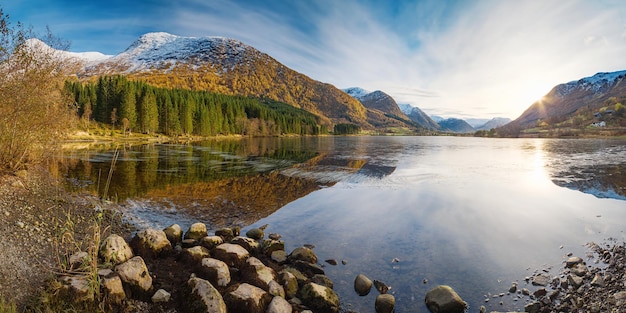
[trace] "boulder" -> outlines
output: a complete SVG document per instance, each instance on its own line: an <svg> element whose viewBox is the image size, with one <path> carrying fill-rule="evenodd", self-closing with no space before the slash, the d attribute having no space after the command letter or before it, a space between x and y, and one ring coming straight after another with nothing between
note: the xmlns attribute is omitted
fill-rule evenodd
<svg viewBox="0 0 626 313"><path fill-rule="evenodd" d="M213 257L224 262L229 266L239 268L245 261L249 256L249 252L244 248L235 244L225 243L213 248L212 253Z"/></svg>
<svg viewBox="0 0 626 313"><path fill-rule="evenodd" d="M209 282L200 278L192 277L187 284L191 290L184 303L186 311L191 312L222 313L228 313L226 305L219 291Z"/></svg>
<svg viewBox="0 0 626 313"><path fill-rule="evenodd" d="M133 293L144 294L150 290L152 286L152 278L149 273L144 260L140 256L136 256L126 262L116 266L115 271L119 276L123 283L127 285Z"/></svg>
<svg viewBox="0 0 626 313"><path fill-rule="evenodd" d="M301 272L309 277L310 277L316 274L320 274L324 275L325 273L324 269L317 264L299 260L292 260L292 265Z"/></svg>
<svg viewBox="0 0 626 313"><path fill-rule="evenodd" d="M65 290L74 302L93 302L95 297L94 290L90 286L88 277L83 275L78 275L76 276L66 276L61 278L61 281L64 285Z"/></svg>
<svg viewBox="0 0 626 313"><path fill-rule="evenodd" d="M69 264L72 269L76 269L81 267L89 262L90 258L88 253L83 251L81 251L71 255L69 258Z"/></svg>
<svg viewBox="0 0 626 313"><path fill-rule="evenodd" d="M551 278L548 274L541 273L532 277L532 282L531 280L532 285L537 286L546 286L550 282Z"/></svg>
<svg viewBox="0 0 626 313"><path fill-rule="evenodd" d="M183 249L183 256L189 260L193 262L199 263L202 259L207 258L210 256L209 250L207 248L200 246L194 246L194 247Z"/></svg>
<svg viewBox="0 0 626 313"><path fill-rule="evenodd" d="M198 240L199 246L200 245L210 250L214 249L216 247L224 242L223 238L219 236L206 236Z"/></svg>
<svg viewBox="0 0 626 313"><path fill-rule="evenodd" d="M271 253L270 257L273 261L278 263L281 264L285 263L287 260L287 255L285 251L283 250L276 250Z"/></svg>
<svg viewBox="0 0 626 313"><path fill-rule="evenodd" d="M339 312L339 299L336 293L330 288L310 282L303 286L298 293L299 297L305 305L311 308L316 312L331 313L335 313Z"/></svg>
<svg viewBox="0 0 626 313"><path fill-rule="evenodd" d="M265 291L269 291L269 285L271 281L275 280L277 275L273 269L265 265L258 259L254 257L249 257L245 262L240 268L241 272L242 281L249 283L262 289Z"/></svg>
<svg viewBox="0 0 626 313"><path fill-rule="evenodd" d="M155 292L155 293L151 298L152 302L155 303L169 302L171 298L171 294L164 290L165 289L160 289Z"/></svg>
<svg viewBox="0 0 626 313"><path fill-rule="evenodd" d="M133 252L130 247L126 242L123 237L115 234L112 234L105 239L101 246L99 250L99 256L103 259L105 263L110 263L117 264L125 262L133 257Z"/></svg>
<svg viewBox="0 0 626 313"><path fill-rule="evenodd" d="M231 279L230 271L227 264L222 261L212 258L204 258L201 262L201 269L199 272L199 276L206 279L214 285L221 287L225 287L230 283Z"/></svg>
<svg viewBox="0 0 626 313"><path fill-rule="evenodd" d="M241 246L247 250L248 252L253 254L257 253L260 249L260 245L258 242L251 238L238 236L231 240L231 243L240 245Z"/></svg>
<svg viewBox="0 0 626 313"><path fill-rule="evenodd" d="M332 280L326 276L321 274L316 274L311 278L311 282L317 283L317 284L325 286L332 289L334 288L334 284Z"/></svg>
<svg viewBox="0 0 626 313"><path fill-rule="evenodd" d="M160 256L170 252L173 248L164 231L150 228L138 232L131 241L130 245L138 255L140 255L145 258L152 258Z"/></svg>
<svg viewBox="0 0 626 313"><path fill-rule="evenodd" d="M125 292L123 288L122 282L119 276L114 276L102 279L101 287L103 291L108 303L113 304L121 304L126 297Z"/></svg>
<svg viewBox="0 0 626 313"><path fill-rule="evenodd" d="M275 296L270 303L267 308L266 313L291 313L293 310L291 305L288 301L283 298L279 296Z"/></svg>
<svg viewBox="0 0 626 313"><path fill-rule="evenodd" d="M270 295L285 298L285 292L283 286L276 281L274 280L273 280L267 285L269 286L268 291Z"/></svg>
<svg viewBox="0 0 626 313"><path fill-rule="evenodd" d="M362 274L360 274L356 276L354 283L354 289L359 296L366 296L370 291L372 286L372 282L369 278Z"/></svg>
<svg viewBox="0 0 626 313"><path fill-rule="evenodd" d="M310 263L317 263L318 258L317 257L313 251L313 250L306 247L299 247L295 249L294 249L289 256L290 259L304 261Z"/></svg>
<svg viewBox="0 0 626 313"><path fill-rule="evenodd" d="M593 286L600 287L605 287L606 285L606 283L603 277L603 276L598 273L597 272L591 282L592 287Z"/></svg>
<svg viewBox="0 0 626 313"><path fill-rule="evenodd" d="M184 234L184 239L192 239L196 240L207 236L207 229L205 224L203 223L194 223L189 227L188 231Z"/></svg>
<svg viewBox="0 0 626 313"><path fill-rule="evenodd" d="M222 229L218 229L215 233L216 236L218 236L222 237L225 242L228 242L234 238L235 236L233 229L229 228L220 228Z"/></svg>
<svg viewBox="0 0 626 313"><path fill-rule="evenodd" d="M164 229L163 230L166 235L167 239L169 240L172 245L174 245L182 241L183 232L181 226L177 224L174 224L169 226Z"/></svg>
<svg viewBox="0 0 626 313"><path fill-rule="evenodd" d="M262 244L262 250L263 254L270 256L274 251L282 250L283 252L285 248L284 241L281 240L265 239Z"/></svg>
<svg viewBox="0 0 626 313"><path fill-rule="evenodd" d="M588 273L588 269L585 264L581 263L580 263L573 265L570 269L571 273L572 273L578 276L583 277Z"/></svg>
<svg viewBox="0 0 626 313"><path fill-rule="evenodd" d="M582 285L584 281L583 282L583 278L577 275L571 275L571 274L567 276L567 278L568 284L572 286L576 289Z"/></svg>
<svg viewBox="0 0 626 313"><path fill-rule="evenodd" d="M570 268L577 264L583 263L583 259L579 257L571 257L567 260L566 261L566 268Z"/></svg>
<svg viewBox="0 0 626 313"><path fill-rule="evenodd" d="M393 295L387 294L380 294L376 297L375 304L375 312L378 313L392 313L394 312L395 302L395 298Z"/></svg>
<svg viewBox="0 0 626 313"><path fill-rule="evenodd" d="M425 298L425 302L429 310L434 313L461 313L465 312L467 305L455 291L449 286L444 285L440 285L432 289L427 293Z"/></svg>
<svg viewBox="0 0 626 313"><path fill-rule="evenodd" d="M264 231L258 228L252 228L246 232L246 237L250 238L254 240L259 240L263 239L264 235Z"/></svg>
<svg viewBox="0 0 626 313"><path fill-rule="evenodd" d="M287 271L281 271L279 274L279 282L283 287L285 294L285 298L288 299L294 298L297 294L298 290L298 281L295 275Z"/></svg>
<svg viewBox="0 0 626 313"><path fill-rule="evenodd" d="M296 279L299 286L303 286L308 280L308 277L302 273L302 272L295 268L287 266L280 272L288 272L295 276Z"/></svg>
<svg viewBox="0 0 626 313"><path fill-rule="evenodd" d="M273 297L263 290L255 286L246 283L242 283L233 290L226 293L225 298L229 311L234 312L260 313L264 313Z"/></svg>

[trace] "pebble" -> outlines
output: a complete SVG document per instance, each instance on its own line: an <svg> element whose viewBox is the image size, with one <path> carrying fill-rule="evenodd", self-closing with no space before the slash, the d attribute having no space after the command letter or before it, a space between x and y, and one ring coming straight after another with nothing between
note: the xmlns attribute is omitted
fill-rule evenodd
<svg viewBox="0 0 626 313"><path fill-rule="evenodd" d="M8 217L9 215L10 217L10 213L8 211L4 211L4 215Z"/></svg>
<svg viewBox="0 0 626 313"><path fill-rule="evenodd" d="M20 228L24 228L25 226L25 224L23 222L19 221L17 223L16 221L16 226Z"/></svg>

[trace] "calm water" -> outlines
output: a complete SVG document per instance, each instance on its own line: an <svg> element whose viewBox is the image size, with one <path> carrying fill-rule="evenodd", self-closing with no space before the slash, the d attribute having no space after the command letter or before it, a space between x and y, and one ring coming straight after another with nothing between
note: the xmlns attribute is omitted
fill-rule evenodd
<svg viewBox="0 0 626 313"><path fill-rule="evenodd" d="M365 297L357 297L352 288L354 277L360 273L387 283L396 297L397 312L427 312L423 302L425 293L437 284L450 284L470 305L470 312L477 312L480 305L499 311L523 310L526 298L515 301L513 296L492 299L489 295L506 292L513 281L532 290L522 279L536 271L547 270L554 276L559 275L566 253L585 256L585 243L592 241L602 242L608 239L626 240L626 141L604 140L494 139L443 137L327 137L319 138L256 139L235 141L208 142L196 145L159 145L130 147L120 152L108 193L124 203L127 217L138 224L164 227L175 221L186 226L196 220L208 221L213 228L235 224L251 227L269 224L267 231L281 233L289 250L306 243L313 244L320 259L347 260L347 265L325 266L327 275L332 279L346 309L372 313L376 290ZM66 155L68 179L71 185L102 193L114 153L110 151L91 149L70 151Z"/></svg>

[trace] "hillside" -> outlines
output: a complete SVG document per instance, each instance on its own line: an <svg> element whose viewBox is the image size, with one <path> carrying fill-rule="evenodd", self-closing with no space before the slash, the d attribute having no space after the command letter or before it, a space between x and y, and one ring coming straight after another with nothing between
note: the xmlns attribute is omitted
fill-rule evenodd
<svg viewBox="0 0 626 313"><path fill-rule="evenodd" d="M511 119L507 118L497 117L490 120L489 120L483 124L477 127L473 127L477 130L489 130L493 128L497 128L505 125L511 122Z"/></svg>
<svg viewBox="0 0 626 313"><path fill-rule="evenodd" d="M360 102L369 111L367 112L368 120L375 128L405 127L414 128L422 125L416 125L405 115L391 96L379 90L372 92L370 92L359 87L352 87L341 90Z"/></svg>
<svg viewBox="0 0 626 313"><path fill-rule="evenodd" d="M571 120L570 126L580 127L590 123L596 113L601 110L613 110L610 106L614 106L618 103L623 103L626 98L626 71L620 71L609 73L598 73L592 76L562 84L556 86L540 100L534 103L518 118L499 130L502 134L515 134L526 129L549 126L557 127L565 121Z"/></svg>
<svg viewBox="0 0 626 313"><path fill-rule="evenodd" d="M355 123L366 129L374 128L368 119L367 109L358 101L331 85L314 80L285 66L266 54L237 40L220 37L184 37L163 33L149 33L142 36L128 47L123 53L107 58L89 62L79 77L85 78L116 74L123 74L132 79L138 79L159 87L209 91L222 94L251 96L271 99L289 104L297 108L301 108L322 117L322 122L327 124L338 123Z"/></svg>
<svg viewBox="0 0 626 313"><path fill-rule="evenodd" d="M417 107L410 107L410 111L406 114L409 118L409 119L425 128L432 130L441 130L441 126L436 122L429 116L427 114Z"/></svg>
<svg viewBox="0 0 626 313"><path fill-rule="evenodd" d="M475 129L465 121L461 119L453 118L448 118L437 123L441 126L443 132L444 131L451 131L457 133L470 133L475 131Z"/></svg>

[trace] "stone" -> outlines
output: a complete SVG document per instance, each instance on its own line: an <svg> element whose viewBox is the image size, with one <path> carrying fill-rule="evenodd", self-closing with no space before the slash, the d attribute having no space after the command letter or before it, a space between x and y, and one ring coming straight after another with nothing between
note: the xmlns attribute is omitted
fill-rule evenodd
<svg viewBox="0 0 626 313"><path fill-rule="evenodd" d="M182 241L183 232L181 226L177 224L173 224L163 229L163 231L166 235L167 239L169 240L172 245L174 245Z"/></svg>
<svg viewBox="0 0 626 313"><path fill-rule="evenodd" d="M114 273L111 269L105 268L103 269L98 269L97 274L102 278L110 277Z"/></svg>
<svg viewBox="0 0 626 313"><path fill-rule="evenodd" d="M102 279L101 287L105 295L105 299L106 299L108 303L117 304L121 304L126 297L125 292L123 288L122 282L119 276L114 276Z"/></svg>
<svg viewBox="0 0 626 313"><path fill-rule="evenodd" d="M380 294L376 297L375 304L375 309L376 313L392 313L394 312L395 304L395 298L393 295L387 294Z"/></svg>
<svg viewBox="0 0 626 313"><path fill-rule="evenodd" d="M304 304L312 309L316 312L331 313L335 313L339 312L339 299L336 293L331 289L325 286L309 282L302 287L298 293L298 296Z"/></svg>
<svg viewBox="0 0 626 313"><path fill-rule="evenodd" d="M164 290L165 289L160 289L155 292L155 293L151 298L152 302L154 303L158 303L169 302L171 298L171 294Z"/></svg>
<svg viewBox="0 0 626 313"><path fill-rule="evenodd" d="M461 313L465 312L467 305L461 298L450 286L444 285L440 285L428 291L425 298L425 302L429 310L434 313Z"/></svg>
<svg viewBox="0 0 626 313"><path fill-rule="evenodd" d="M591 282L592 287L593 286L600 287L605 287L606 285L605 281L602 275L596 273L594 277Z"/></svg>
<svg viewBox="0 0 626 313"><path fill-rule="evenodd" d="M286 297L285 292L283 286L278 283L277 281L273 280L268 284L268 293L273 296L276 296L284 298Z"/></svg>
<svg viewBox="0 0 626 313"><path fill-rule="evenodd" d="M298 247L293 250L289 256L290 259L304 261L310 263L317 263L318 258L317 257L313 251L314 250L304 247Z"/></svg>
<svg viewBox="0 0 626 313"><path fill-rule="evenodd" d="M313 263L305 262L307 261L295 260L297 261L293 261L292 265L299 270L304 274L309 277L310 277L316 274L320 274L324 275L325 273L324 269L318 265Z"/></svg>
<svg viewBox="0 0 626 313"><path fill-rule="evenodd" d="M550 282L551 278L549 275L542 273L532 277L532 285L539 286L546 286Z"/></svg>
<svg viewBox="0 0 626 313"><path fill-rule="evenodd" d="M219 236L206 236L198 240L199 246L200 245L210 250L214 249L216 247L224 242L223 238Z"/></svg>
<svg viewBox="0 0 626 313"><path fill-rule="evenodd" d="M251 238L238 236L239 237L232 238L231 243L240 245L241 246L251 253L256 253L261 250L260 249L260 244L255 240Z"/></svg>
<svg viewBox="0 0 626 313"><path fill-rule="evenodd" d="M94 289L90 288L89 279L87 276L80 275L78 276L65 276L60 280L65 284L65 288L70 295L74 302L93 302L95 298Z"/></svg>
<svg viewBox="0 0 626 313"><path fill-rule="evenodd" d="M512 284L508 291L510 292L508 293L515 293L517 290L518 284L514 282L513 284L512 282Z"/></svg>
<svg viewBox="0 0 626 313"><path fill-rule="evenodd" d="M188 280L187 285L191 290L184 303L187 312L225 313L228 313L227 307L222 296L216 288L209 282L197 277L193 277Z"/></svg>
<svg viewBox="0 0 626 313"><path fill-rule="evenodd" d="M541 304L538 302L528 303L524 308L524 311L528 313L538 313L541 308Z"/></svg>
<svg viewBox="0 0 626 313"><path fill-rule="evenodd" d="M271 301L268 306L266 312L267 313L291 313L293 310L291 305L288 301L283 298L279 296L275 296Z"/></svg>
<svg viewBox="0 0 626 313"><path fill-rule="evenodd" d="M300 271L299 270L292 267L287 266L280 272L288 272L295 276L296 280L297 278L297 283L299 286L303 286L308 280L308 277L306 276Z"/></svg>
<svg viewBox="0 0 626 313"><path fill-rule="evenodd" d="M225 298L229 311L234 312L260 313L264 313L273 297L263 290L255 286L246 283L242 283L236 287L236 289L226 293Z"/></svg>
<svg viewBox="0 0 626 313"><path fill-rule="evenodd" d="M355 279L354 282L354 289L359 296L366 296L370 291L373 283L372 282L369 278L362 274L358 274Z"/></svg>
<svg viewBox="0 0 626 313"><path fill-rule="evenodd" d="M86 265L90 258L88 253L83 251L81 251L71 255L69 258L69 264L72 269L80 268L84 265Z"/></svg>
<svg viewBox="0 0 626 313"><path fill-rule="evenodd" d="M202 259L210 257L210 254L208 249L202 246L194 246L194 247L183 249L183 255L188 259L194 262L198 263L202 261Z"/></svg>
<svg viewBox="0 0 626 313"><path fill-rule="evenodd" d="M229 228L220 228L222 229L218 229L215 233L216 236L218 236L222 237L225 242L227 242L233 239L235 236L233 229Z"/></svg>
<svg viewBox="0 0 626 313"><path fill-rule="evenodd" d="M136 256L124 263L117 265L115 269L121 280L130 287L133 293L137 292L141 294L147 292L151 289L152 285L152 278L149 273L144 260L140 256Z"/></svg>
<svg viewBox="0 0 626 313"><path fill-rule="evenodd" d="M317 283L317 284L325 286L332 289L334 288L334 284L332 280L326 276L321 274L316 274L311 278L311 282Z"/></svg>
<svg viewBox="0 0 626 313"><path fill-rule="evenodd" d="M246 232L246 237L256 240L260 240L263 239L264 235L264 231L258 228L252 228Z"/></svg>
<svg viewBox="0 0 626 313"><path fill-rule="evenodd" d="M189 248L197 245L197 240L195 239L183 239L180 246L183 248Z"/></svg>
<svg viewBox="0 0 626 313"><path fill-rule="evenodd" d="M222 261L212 258L204 258L201 262L201 270L198 272L201 277L206 279L214 285L221 287L225 287L230 283L231 279L230 271L227 264Z"/></svg>
<svg viewBox="0 0 626 313"><path fill-rule="evenodd" d="M583 278L579 276L570 274L570 275L567 276L568 283L574 288L576 289L579 287L583 284Z"/></svg>
<svg viewBox="0 0 626 313"><path fill-rule="evenodd" d="M277 275L273 269L265 265L258 259L254 257L249 257L245 262L240 268L241 272L242 281L249 283L262 289L269 292L269 283L274 280L275 280Z"/></svg>
<svg viewBox="0 0 626 313"><path fill-rule="evenodd" d="M115 234L112 234L105 239L102 244L99 250L99 256L103 259L105 263L109 263L118 264L125 262L130 259L134 256L133 252L130 247L126 242L123 237Z"/></svg>
<svg viewBox="0 0 626 313"><path fill-rule="evenodd" d="M612 297L615 301L616 308L617 307L621 306L626 303L626 291L621 291L612 295Z"/></svg>
<svg viewBox="0 0 626 313"><path fill-rule="evenodd" d="M298 281L295 275L290 272L286 271L281 271L279 274L279 283L282 285L285 292L285 298L288 299L294 298L297 294L298 290Z"/></svg>
<svg viewBox="0 0 626 313"><path fill-rule="evenodd" d="M533 292L533 296L537 297L535 298L540 298L546 296L547 294L547 290L544 288L539 288Z"/></svg>
<svg viewBox="0 0 626 313"><path fill-rule="evenodd" d="M154 258L168 253L173 249L164 231L151 228L149 228L138 232L131 241L130 245L137 254L145 258Z"/></svg>
<svg viewBox="0 0 626 313"><path fill-rule="evenodd" d="M579 257L571 257L567 260L566 261L566 268L571 268L575 265L578 264L583 263L583 259Z"/></svg>
<svg viewBox="0 0 626 313"><path fill-rule="evenodd" d="M224 262L229 266L239 268L245 261L249 256L249 252L244 248L235 244L225 243L216 247L212 250L212 254L214 258L220 260Z"/></svg>
<svg viewBox="0 0 626 313"><path fill-rule="evenodd" d="M192 239L196 240L207 236L207 229L205 224L203 223L195 223L191 225L187 231L184 236L184 239Z"/></svg>
<svg viewBox="0 0 626 313"><path fill-rule="evenodd" d="M274 251L284 251L284 241L281 240L265 239L262 244L262 250L263 254L267 255L271 255Z"/></svg>
<svg viewBox="0 0 626 313"><path fill-rule="evenodd" d="M283 250L276 250L271 253L270 257L273 261L278 263L281 264L285 263L287 260L287 255L285 251Z"/></svg>
<svg viewBox="0 0 626 313"><path fill-rule="evenodd" d="M582 263L578 263L571 267L570 272L578 276L583 277L588 273L588 268Z"/></svg>

